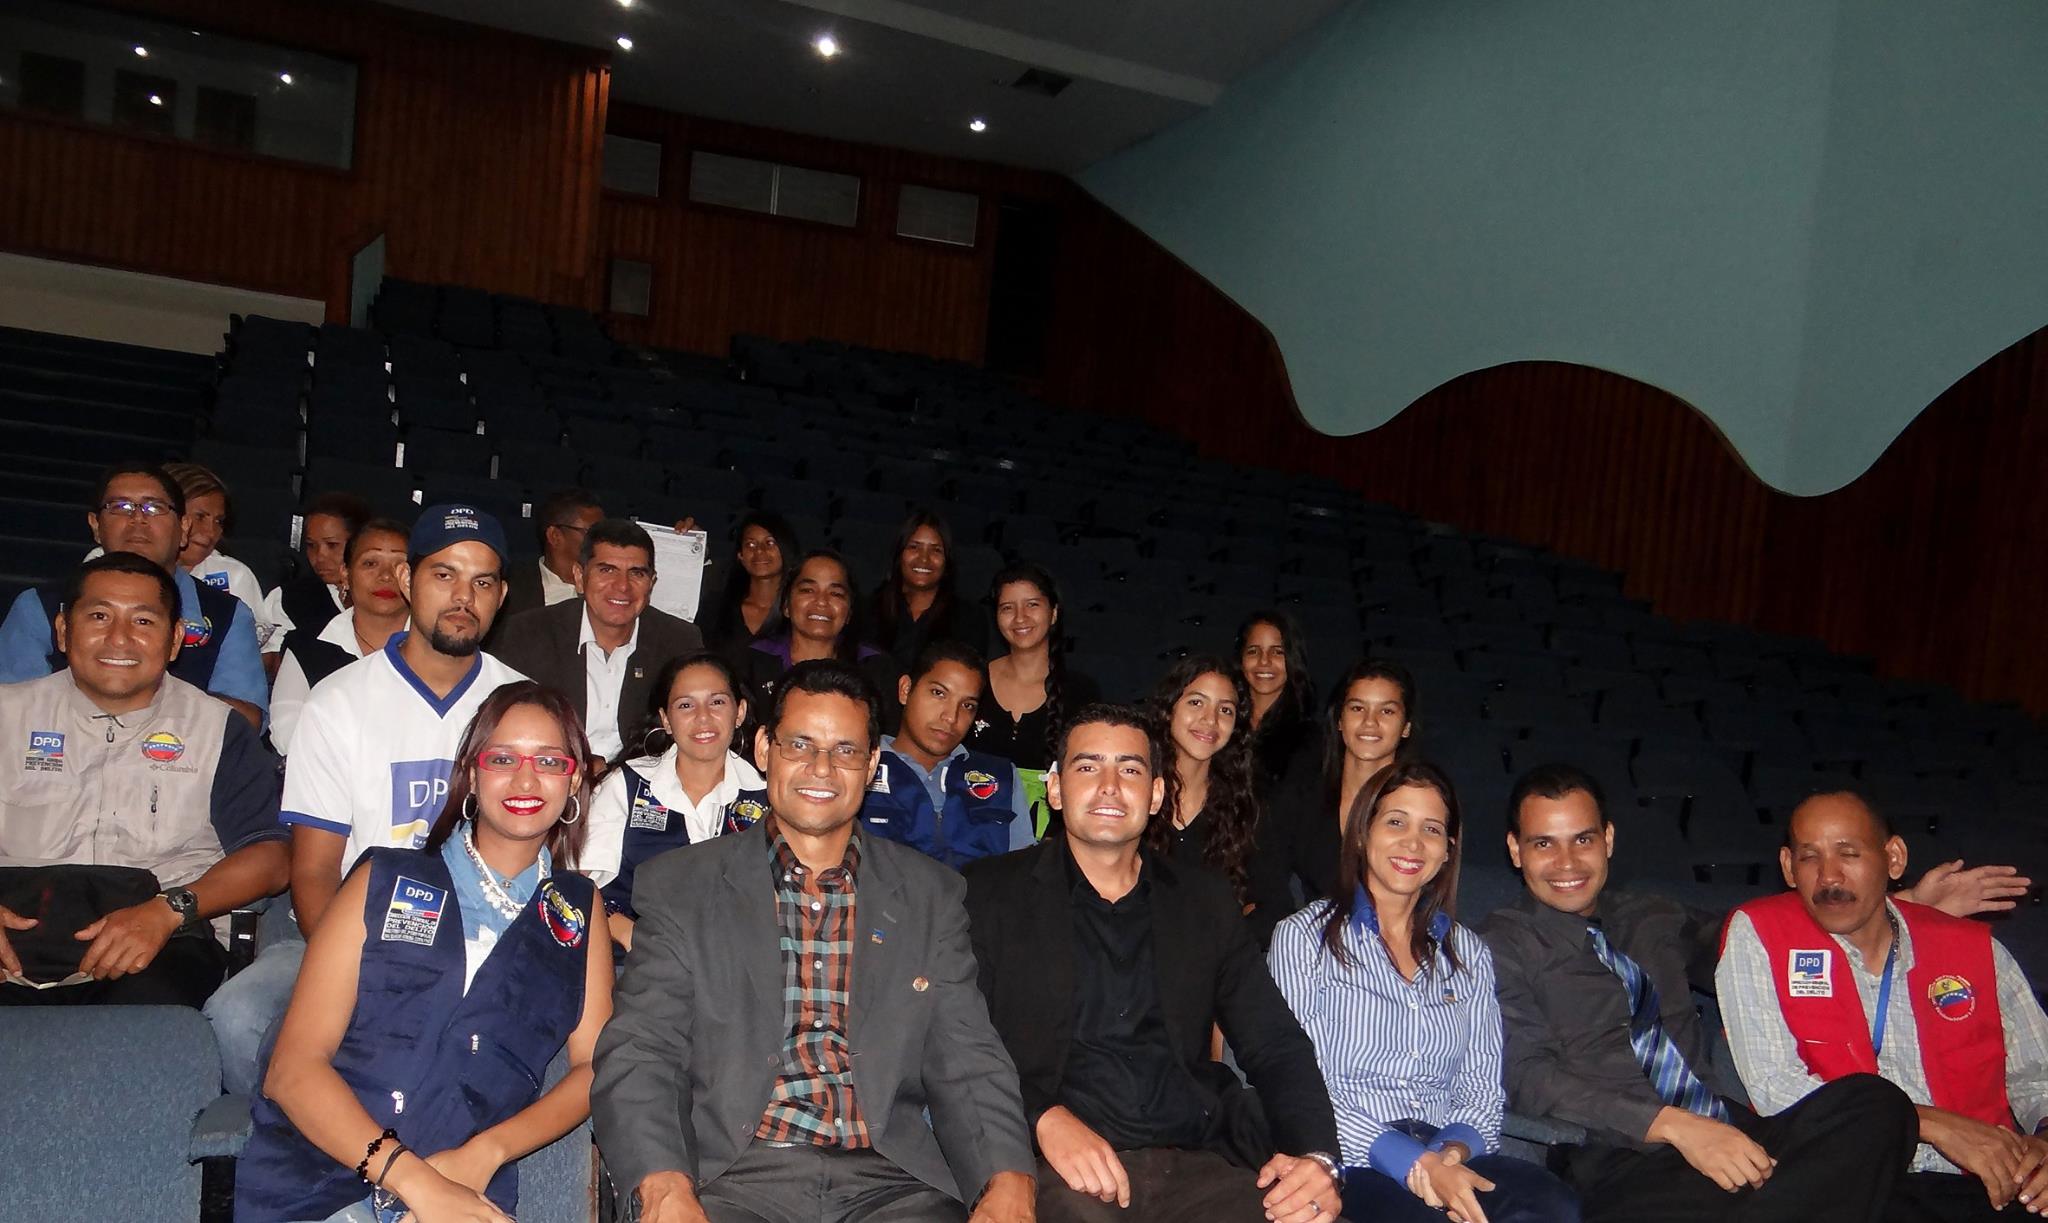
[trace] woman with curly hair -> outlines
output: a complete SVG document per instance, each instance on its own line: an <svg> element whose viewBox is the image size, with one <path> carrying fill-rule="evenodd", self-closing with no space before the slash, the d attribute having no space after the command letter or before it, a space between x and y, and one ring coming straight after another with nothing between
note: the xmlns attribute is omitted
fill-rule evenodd
<svg viewBox="0 0 2048 1223"><path fill-rule="evenodd" d="M1256 837L1261 808L1254 789L1257 770L1249 724L1250 699L1243 677L1220 657L1194 656L1177 662L1162 678L1150 697L1148 712L1170 752L1172 767L1166 770L1166 796L1159 815L1147 828L1155 849L1177 863L1206 867L1228 878L1262 947L1277 921L1291 910L1284 877L1257 850Z"/></svg>

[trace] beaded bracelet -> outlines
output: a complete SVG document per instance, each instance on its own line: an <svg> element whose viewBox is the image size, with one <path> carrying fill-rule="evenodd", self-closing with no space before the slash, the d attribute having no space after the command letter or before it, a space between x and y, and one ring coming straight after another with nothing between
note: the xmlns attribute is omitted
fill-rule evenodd
<svg viewBox="0 0 2048 1223"><path fill-rule="evenodd" d="M369 1163L379 1149L388 1141L393 1141L397 1139L396 1131L387 1127L379 1136L368 1145L364 1158L355 1168L356 1176L366 1184L371 1183L368 1174Z"/></svg>

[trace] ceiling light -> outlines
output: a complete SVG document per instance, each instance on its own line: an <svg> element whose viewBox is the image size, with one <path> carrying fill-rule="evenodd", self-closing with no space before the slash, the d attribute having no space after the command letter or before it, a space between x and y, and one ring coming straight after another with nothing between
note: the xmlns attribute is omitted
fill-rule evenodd
<svg viewBox="0 0 2048 1223"><path fill-rule="evenodd" d="M970 121L969 126L970 130L977 133L984 132L988 126L985 120L978 116Z"/></svg>
<svg viewBox="0 0 2048 1223"><path fill-rule="evenodd" d="M281 72L278 77L279 81L283 84L289 86L294 83L293 75L289 72Z"/></svg>
<svg viewBox="0 0 2048 1223"><path fill-rule="evenodd" d="M834 36L829 33L823 33L815 37L812 44L817 53L822 57L828 59L836 57L841 49Z"/></svg>
<svg viewBox="0 0 2048 1223"><path fill-rule="evenodd" d="M630 8L634 6L635 0L616 0L620 8Z"/></svg>
<svg viewBox="0 0 2048 1223"><path fill-rule="evenodd" d="M148 95L148 100L151 105L159 107L163 105L163 101L160 95L155 93Z"/></svg>
<svg viewBox="0 0 2048 1223"><path fill-rule="evenodd" d="M143 45L136 45L133 49L134 54L139 57L147 58L149 54L147 47Z"/></svg>
<svg viewBox="0 0 2048 1223"><path fill-rule="evenodd" d="M622 35L615 40L619 48L624 51L631 51L634 46L634 40L628 36Z"/></svg>

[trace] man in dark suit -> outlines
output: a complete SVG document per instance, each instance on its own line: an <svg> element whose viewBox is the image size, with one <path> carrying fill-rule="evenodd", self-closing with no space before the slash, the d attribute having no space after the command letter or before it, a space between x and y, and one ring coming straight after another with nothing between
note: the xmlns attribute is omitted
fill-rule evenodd
<svg viewBox="0 0 2048 1223"><path fill-rule="evenodd" d="M596 496L587 489L571 487L552 491L536 508L533 520L541 552L539 560L530 570L522 566L508 567L501 624L527 611L575 601L573 570L590 528L607 516ZM495 651L497 642L486 643Z"/></svg>
<svg viewBox="0 0 2048 1223"><path fill-rule="evenodd" d="M648 606L656 578L652 541L643 528L628 519L599 520L583 532L583 542L571 575L579 598L515 615L491 651L514 669L569 696L584 722L594 756L607 762L640 752L645 729L653 723L650 701L655 678L667 660L702 648L702 637L695 625Z"/></svg>
<svg viewBox="0 0 2048 1223"><path fill-rule="evenodd" d="M878 696L856 669L834 660L814 660L788 671L754 744L772 809L760 828L671 851L640 867L633 894L640 917L609 1024L598 1045L591 1099L596 1140L618 1184L632 1193L642 1223L720 1223L769 1219L959 1221L973 1202L972 1223L1030 1223L1035 1189L1016 1076L976 987L960 879L912 849L860 833L857 817L879 751Z"/></svg>
<svg viewBox="0 0 2048 1223"><path fill-rule="evenodd" d="M1044 1220L1239 1220L1306 1223L1334 1218L1339 1208L1336 1125L1312 1046L1268 974L1226 880L1203 869L1177 866L1141 847L1147 821L1157 814L1165 793L1157 738L1142 718L1127 707L1084 706L1062 734L1048 783L1048 800L1063 814L1063 832L1033 847L968 866L968 904L980 981L996 1026L1018 1067L1024 1103L1040 1151L1039 1214ZM1218 1022L1257 1094L1210 1056L1212 1029Z"/></svg>

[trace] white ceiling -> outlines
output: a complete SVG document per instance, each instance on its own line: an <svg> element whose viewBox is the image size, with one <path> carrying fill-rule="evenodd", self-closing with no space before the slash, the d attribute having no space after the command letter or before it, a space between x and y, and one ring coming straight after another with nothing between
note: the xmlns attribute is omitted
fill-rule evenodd
<svg viewBox="0 0 2048 1223"><path fill-rule="evenodd" d="M394 0L406 8L612 51L614 100L843 139L1072 173L1202 109L1230 82L1347 0L922 0L635 0L629 9L612 0ZM1048 98L1009 87L1021 71L1045 67L1075 79L1057 98ZM810 41L828 30L844 49L830 62L815 54ZM635 40L630 54L613 46L621 33ZM978 135L967 128L977 115L990 125Z"/></svg>

